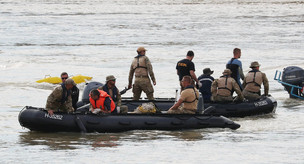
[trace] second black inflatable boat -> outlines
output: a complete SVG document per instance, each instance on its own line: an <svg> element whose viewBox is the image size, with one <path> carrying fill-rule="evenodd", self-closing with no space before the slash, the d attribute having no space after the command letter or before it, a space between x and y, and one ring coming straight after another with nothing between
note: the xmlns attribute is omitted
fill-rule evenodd
<svg viewBox="0 0 304 164"><path fill-rule="evenodd" d="M217 116L222 115L226 117L241 117L264 114L274 113L276 109L277 105L277 101L273 97L269 95L270 96L263 96L259 99L255 101L249 101L233 103L203 103L201 98L198 105L198 109L197 113L202 113L211 115L215 115ZM157 108L161 111L167 111L175 102L175 98L156 98L153 102ZM128 111L131 112L135 110L138 106L151 101L146 99L142 99L135 101L130 97L122 97L122 105L126 105L128 107ZM88 83L83 92L82 101L78 103L82 105L89 103L89 92L93 89L95 89L102 85L102 83L96 82Z"/></svg>

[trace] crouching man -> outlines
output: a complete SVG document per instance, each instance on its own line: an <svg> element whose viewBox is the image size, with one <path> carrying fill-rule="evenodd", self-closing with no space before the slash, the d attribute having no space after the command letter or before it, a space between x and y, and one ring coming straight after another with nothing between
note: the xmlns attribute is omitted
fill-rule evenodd
<svg viewBox="0 0 304 164"><path fill-rule="evenodd" d="M181 93L179 100L168 110L168 113L173 114L195 114L197 110L197 105L199 96L199 92L192 84L192 79L191 77L187 75L182 78L181 83L184 89Z"/></svg>
<svg viewBox="0 0 304 164"><path fill-rule="evenodd" d="M114 102L110 96L105 91L101 90L100 90L95 89L90 92L90 111L95 114L100 113L98 112L105 113L117 113L116 107Z"/></svg>
<svg viewBox="0 0 304 164"><path fill-rule="evenodd" d="M72 105L71 90L76 84L73 79L67 79L65 82L55 88L54 90L48 97L46 105L46 109L50 115L53 115L53 112L65 112L67 113L75 111Z"/></svg>

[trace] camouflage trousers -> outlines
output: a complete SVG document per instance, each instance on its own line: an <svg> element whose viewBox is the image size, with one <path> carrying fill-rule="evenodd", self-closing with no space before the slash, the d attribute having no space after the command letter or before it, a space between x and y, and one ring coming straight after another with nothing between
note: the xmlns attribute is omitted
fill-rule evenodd
<svg viewBox="0 0 304 164"><path fill-rule="evenodd" d="M120 108L120 112L118 113L128 113L128 106L126 105L121 105Z"/></svg>
<svg viewBox="0 0 304 164"><path fill-rule="evenodd" d="M213 97L213 101L218 102L232 102L233 100L232 96L225 96L217 95Z"/></svg>
<svg viewBox="0 0 304 164"><path fill-rule="evenodd" d="M186 109L181 106L179 107L177 108L179 109L173 110L168 110L168 112L166 113L171 114L195 114L196 113L196 109Z"/></svg>
<svg viewBox="0 0 304 164"><path fill-rule="evenodd" d="M72 112L74 111L74 107L73 109L72 104L67 103L61 104L59 101L58 103L54 103L50 105L49 106L47 109L48 110L52 109L53 110L56 112L65 112L67 113Z"/></svg>
<svg viewBox="0 0 304 164"><path fill-rule="evenodd" d="M244 98L248 99L250 101L254 101L260 98L261 96L260 97L259 93L255 93L247 91L248 90L243 90L243 92L242 92L244 96Z"/></svg>
<svg viewBox="0 0 304 164"><path fill-rule="evenodd" d="M139 99L141 95L142 91L146 93L148 99L150 100L154 100L153 94L154 92L154 90L149 78L147 77L135 77L135 81L133 85L133 100L139 100Z"/></svg>

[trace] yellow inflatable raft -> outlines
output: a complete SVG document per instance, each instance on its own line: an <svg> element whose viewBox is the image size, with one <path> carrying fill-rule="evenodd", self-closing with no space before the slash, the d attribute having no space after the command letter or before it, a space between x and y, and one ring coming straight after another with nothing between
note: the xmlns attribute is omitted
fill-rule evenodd
<svg viewBox="0 0 304 164"><path fill-rule="evenodd" d="M44 79L41 79L35 82L40 83L46 82L47 83L58 84L62 82L61 78L59 77L51 77L50 75L46 75ZM75 82L75 83L79 84L90 80L94 77L85 76L78 74L80 75L73 76L71 77Z"/></svg>
<svg viewBox="0 0 304 164"><path fill-rule="evenodd" d="M80 75L73 76L71 77L75 82L75 83L79 84L90 80L94 77L85 76L78 74Z"/></svg>

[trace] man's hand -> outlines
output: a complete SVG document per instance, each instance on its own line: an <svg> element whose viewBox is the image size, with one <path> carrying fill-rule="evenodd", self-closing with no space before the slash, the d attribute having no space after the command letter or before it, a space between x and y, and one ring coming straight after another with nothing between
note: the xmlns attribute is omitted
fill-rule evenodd
<svg viewBox="0 0 304 164"><path fill-rule="evenodd" d="M48 110L48 114L51 115L55 114L54 113L53 110Z"/></svg>
<svg viewBox="0 0 304 164"><path fill-rule="evenodd" d="M92 113L96 114L100 112L102 110L98 108L96 109L94 109Z"/></svg>
<svg viewBox="0 0 304 164"><path fill-rule="evenodd" d="M128 87L128 89L131 89L132 88L132 84L129 84Z"/></svg>
<svg viewBox="0 0 304 164"><path fill-rule="evenodd" d="M202 84L199 80L198 83L197 83L199 88L203 87L202 86Z"/></svg>
<svg viewBox="0 0 304 164"><path fill-rule="evenodd" d="M102 110L99 112L104 113L111 113L111 111L106 110Z"/></svg>

